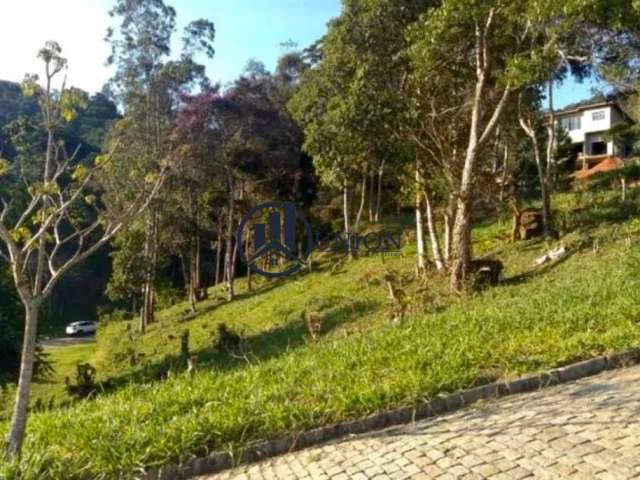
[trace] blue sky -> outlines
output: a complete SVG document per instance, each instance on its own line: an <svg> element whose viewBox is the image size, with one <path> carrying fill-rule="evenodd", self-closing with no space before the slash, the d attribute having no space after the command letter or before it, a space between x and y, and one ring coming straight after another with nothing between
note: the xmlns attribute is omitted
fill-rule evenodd
<svg viewBox="0 0 640 480"><path fill-rule="evenodd" d="M278 44L290 40L296 42L302 47L309 45L324 34L327 22L340 13L340 0L184 0L176 4L179 24L197 18L206 17L212 20L216 27L215 57L208 67L208 72L213 80L231 81L241 72L249 59L254 58L263 62L271 71L274 67L277 59L284 51Z"/></svg>
<svg viewBox="0 0 640 480"><path fill-rule="evenodd" d="M278 58L284 50L278 45L290 39L302 47L309 45L324 34L328 20L340 13L340 0L166 0L177 9L178 39L183 26L190 21L202 17L212 20L216 26L215 58L207 64L207 73L215 81L230 82L240 74L249 59L254 58L263 62L272 71ZM113 0L0 0L0 18L4 21L0 32L0 79L20 81L26 72L39 72L41 67L35 55L46 40L55 39L60 43L69 62L68 83L92 92L99 90L111 73L103 64L108 54L108 48L103 39L110 20L108 13ZM560 107L590 97L593 84L580 84L570 81L557 90L556 106Z"/></svg>

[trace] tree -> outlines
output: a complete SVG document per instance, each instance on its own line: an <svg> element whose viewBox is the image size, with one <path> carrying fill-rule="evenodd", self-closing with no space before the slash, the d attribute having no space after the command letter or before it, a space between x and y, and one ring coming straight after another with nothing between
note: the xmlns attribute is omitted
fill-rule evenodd
<svg viewBox="0 0 640 480"><path fill-rule="evenodd" d="M189 23L184 30L183 47L179 60L170 60L172 36L175 30L175 10L160 0L118 0L110 13L112 17L120 19L119 27L108 31L107 40L111 43L112 52L108 62L118 67L110 85L125 112L125 117L118 127L122 135L126 136L127 152L119 152L131 166L131 171L144 175L145 167L168 155L171 123L177 109L181 95L189 91L197 83L204 87L208 85L203 66L195 62L195 55L201 53L210 58L215 53L212 45L216 30L210 21L202 19ZM161 246L160 231L164 202L158 201L151 204L144 219L145 238L143 251L145 270L141 287L142 305L140 315L140 330L144 332L147 325L154 320L156 277ZM114 195L128 188L127 181L120 183L113 179L111 191ZM124 179L132 180L129 174Z"/></svg>
<svg viewBox="0 0 640 480"><path fill-rule="evenodd" d="M405 28L432 2L422 1L402 5L388 0L372 0L358 1L346 0L340 17L331 23L329 31L322 41L320 61L303 72L295 94L289 103L293 115L305 131L305 149L313 157L317 170L326 186L342 191L344 232L347 239L358 234L368 191L370 221L380 221L380 215L384 168L400 168L400 160L405 160L397 127L402 105L403 85L409 63L402 53L406 47ZM360 197L354 210L352 206L354 193L358 191ZM356 212L353 219L352 210Z"/></svg>
<svg viewBox="0 0 640 480"><path fill-rule="evenodd" d="M218 259L224 250L224 268L229 300L233 299L237 260L237 240L235 234L242 214L257 203L285 199L302 203L309 197L300 149L302 141L301 133L284 108L289 92L289 82L281 75L274 77L261 65L252 62L241 77L223 94L216 88L208 89L196 95L185 96L183 105L175 120L172 136L173 149L184 159L181 178L176 181L177 191L183 190L189 200L181 209L183 218L189 219L187 231L197 224L203 225L204 217L216 220L209 228L216 231L219 237L216 248ZM184 245L192 245L198 240L185 238ZM193 214L198 212L204 216L199 221Z"/></svg>
<svg viewBox="0 0 640 480"><path fill-rule="evenodd" d="M422 33L413 44L411 53L415 62L424 65L423 71L430 71L435 75L434 82L454 75L465 80L464 110L466 117L467 139L458 188L456 192L456 211L453 229L450 285L452 289L459 290L470 274L472 253L470 240L474 197L474 180L481 154L494 137L494 133L507 106L516 91L528 81L523 72L522 64L529 59L539 45L530 34L529 21L521 12L526 12L529 2L523 1L510 2L494 1L481 3L464 0L443 1L441 6L422 20ZM449 72L447 76L438 75L439 71Z"/></svg>
<svg viewBox="0 0 640 480"><path fill-rule="evenodd" d="M245 119L240 105L231 98L220 95L216 89L209 89L199 94L185 98L185 104L178 117L174 134L175 143L188 149L186 154L196 159L205 159L213 165L209 166L223 181L225 207L224 224L226 228L224 269L227 282L229 300L234 299L234 284L235 268L234 241L235 227L237 219L236 205L238 196L237 189L238 185L236 172L237 164L237 152L243 148L242 137Z"/></svg>
<svg viewBox="0 0 640 480"><path fill-rule="evenodd" d="M402 136L415 159L415 176L416 220L420 230L424 230L424 219L426 215L434 262L439 271L449 264L452 227L457 205L456 196L463 165L463 155L467 139L468 121L465 108L467 93L467 82L463 76L454 71L441 70L433 73L431 66L414 59L407 79L400 127ZM433 209L436 203L444 204L444 249L440 248ZM424 270L427 253L423 234L418 233L418 264L418 271ZM409 27L407 35L412 43L422 35L420 21ZM410 50L408 55L413 56L415 52Z"/></svg>
<svg viewBox="0 0 640 480"><path fill-rule="evenodd" d="M44 87L39 86L37 75L27 76L23 85L24 92L35 97L40 107L43 127L46 132L46 143L42 159L27 172L18 172L13 164L3 160L2 174L21 176L29 200L26 206L3 198L0 216L0 238L5 246L0 255L10 266L14 283L25 312L24 336L18 385L6 450L8 457L13 459L20 453L25 431L36 344L39 308L50 295L58 282L73 267L101 248L144 210L157 193L165 178L166 166L156 165L154 178L129 201L116 205L97 205L94 193L98 187L94 182L101 169L109 165L112 159L110 154L96 157L95 168L76 163L77 152L69 155L63 142L59 142L57 134L61 127L72 120L86 102L80 93L63 85L59 90L54 89L55 78L66 68L67 62L61 55L61 48L56 42L47 42L38 54L44 63ZM93 207L97 218L89 221L77 213L82 202Z"/></svg>
<svg viewBox="0 0 640 480"><path fill-rule="evenodd" d="M323 40L321 50L322 59L319 64L304 71L296 90L288 105L293 116L303 129L305 134L304 149L313 157L316 170L325 186L341 192L345 241L349 256L353 255L351 240L354 232L352 226L351 202L354 185L353 179L362 179L363 156L353 128L352 107L348 97L349 85L355 74L355 58L352 46L348 40L349 20L342 16L330 24L329 32Z"/></svg>
<svg viewBox="0 0 640 480"><path fill-rule="evenodd" d="M41 160L41 154L46 144L46 132L42 126L37 100L32 97L25 97L18 83L0 83L0 155L15 165L16 170L27 171L33 169ZM101 299L102 288L108 279L107 253L105 249L98 252L60 281L55 290L42 307L39 322L41 328L66 321L94 318L97 304ZM87 107L80 111L74 120L62 126L57 133L58 141L64 141L68 152L72 152L79 147L76 157L77 162L87 165L93 165L94 159L99 153L111 125L119 116L115 105L100 93L88 98ZM0 189L5 198L12 198L14 202L29 202L20 182L11 182L11 176L6 176L0 183ZM90 206L85 206L79 214L91 216ZM79 286L83 286L83 295L79 297L73 295ZM20 327L23 321L21 313L15 320ZM1 261L3 269L8 272L8 267ZM86 282L90 277L91 283Z"/></svg>

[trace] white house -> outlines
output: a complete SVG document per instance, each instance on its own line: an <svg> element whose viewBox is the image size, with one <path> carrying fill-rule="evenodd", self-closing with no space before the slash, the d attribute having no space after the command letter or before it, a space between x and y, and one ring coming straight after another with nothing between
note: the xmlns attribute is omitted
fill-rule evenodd
<svg viewBox="0 0 640 480"><path fill-rule="evenodd" d="M598 103L587 104L576 107L572 107L556 113L556 120L565 130L580 153L579 158L585 168L607 157L614 156L626 156L625 146L618 145L612 140L606 138L606 134L616 125L622 123L634 123L631 119L620 107L616 102L602 102Z"/></svg>

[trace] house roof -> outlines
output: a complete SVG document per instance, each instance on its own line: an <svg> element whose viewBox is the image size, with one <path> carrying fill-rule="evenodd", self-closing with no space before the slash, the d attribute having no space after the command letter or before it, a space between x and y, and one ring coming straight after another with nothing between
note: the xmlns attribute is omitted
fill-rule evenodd
<svg viewBox="0 0 640 480"><path fill-rule="evenodd" d="M621 108L618 102L614 101L600 101L602 102L586 103L578 106L574 105L568 107L562 110L555 112L555 117L562 117L574 115L586 111L599 109L607 107L614 107L624 116L626 120L630 122L635 123L633 119Z"/></svg>

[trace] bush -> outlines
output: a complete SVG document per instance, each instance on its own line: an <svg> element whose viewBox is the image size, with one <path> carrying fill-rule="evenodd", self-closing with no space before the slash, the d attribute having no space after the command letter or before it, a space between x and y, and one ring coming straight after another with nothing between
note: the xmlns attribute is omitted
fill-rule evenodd
<svg viewBox="0 0 640 480"><path fill-rule="evenodd" d="M87 398L92 396L98 391L98 385L95 380L96 378L96 368L87 363L77 365L75 384L71 384L68 377L65 378L65 385L68 394L76 398Z"/></svg>

